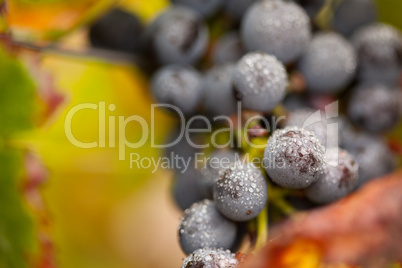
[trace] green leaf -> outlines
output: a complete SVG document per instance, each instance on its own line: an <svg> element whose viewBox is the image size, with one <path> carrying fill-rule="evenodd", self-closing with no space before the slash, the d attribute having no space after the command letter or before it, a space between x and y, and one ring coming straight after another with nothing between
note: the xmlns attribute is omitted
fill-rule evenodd
<svg viewBox="0 0 402 268"><path fill-rule="evenodd" d="M19 183L22 173L22 150L18 149L12 149L7 147L9 138L21 131L26 130L32 126L32 116L34 108L35 94L35 86L21 62L8 54L0 48L0 142L0 185L0 268L21 268L28 267L27 262L28 253L31 252L34 241L33 223L25 206Z"/></svg>
<svg viewBox="0 0 402 268"><path fill-rule="evenodd" d="M28 267L27 262L27 253L32 250L34 240L32 220L28 214L18 189L18 179L21 175L20 171L22 162L21 152L17 150L5 149L0 150L0 240L0 268L21 268Z"/></svg>

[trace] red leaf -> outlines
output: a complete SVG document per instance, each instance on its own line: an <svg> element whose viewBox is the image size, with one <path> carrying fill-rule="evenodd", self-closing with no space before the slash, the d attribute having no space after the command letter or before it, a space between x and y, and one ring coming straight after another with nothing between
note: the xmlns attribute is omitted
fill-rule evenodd
<svg viewBox="0 0 402 268"><path fill-rule="evenodd" d="M250 262L246 263L245 267L255 268L272 267L276 268L289 267L289 254L297 254L308 249L304 254L314 254L319 257L318 261L323 263L357 265L365 267L381 268L390 263L402 260L402 171L371 182L354 194L332 205L303 214L297 214L286 222L274 228L270 241L264 249ZM292 268L299 267L318 267L316 266L292 266Z"/></svg>

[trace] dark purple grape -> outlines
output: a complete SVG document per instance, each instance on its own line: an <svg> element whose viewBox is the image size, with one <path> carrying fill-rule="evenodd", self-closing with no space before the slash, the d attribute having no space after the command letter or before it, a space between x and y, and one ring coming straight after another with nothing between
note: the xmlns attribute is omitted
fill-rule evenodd
<svg viewBox="0 0 402 268"><path fill-rule="evenodd" d="M231 167L222 173L221 177L216 181L213 190L213 194L216 205L219 211L229 219L240 222L247 221L256 217L264 208L267 202L268 194L267 184L263 175L260 170L251 163L243 163L240 161L233 163Z"/></svg>
<svg viewBox="0 0 402 268"><path fill-rule="evenodd" d="M240 20L248 9L250 8L252 4L256 2L258 0L231 0L229 1L225 1L225 12L230 15L230 16L236 20Z"/></svg>
<svg viewBox="0 0 402 268"><path fill-rule="evenodd" d="M197 202L202 200L207 197L202 191L199 185L199 180L201 180L201 175L200 171L195 168L195 163L192 161L187 169L176 170L176 177L173 183L173 196L176 203L180 209L184 210L188 208L193 204Z"/></svg>
<svg viewBox="0 0 402 268"><path fill-rule="evenodd" d="M154 96L159 103L172 105L181 111L185 115L190 115L195 113L202 101L203 90L202 77L196 70L188 66L178 65L167 65L159 70L153 77L151 89Z"/></svg>
<svg viewBox="0 0 402 268"><path fill-rule="evenodd" d="M308 108L303 108L301 109L296 109L287 114L288 115L284 125L289 127L294 126L305 129L313 133L322 143L326 148L333 147L338 147L339 144L341 144L343 139L347 139L354 135L354 130L352 126L348 120L343 116L338 116L333 118L327 119L325 112Z"/></svg>
<svg viewBox="0 0 402 268"><path fill-rule="evenodd" d="M208 17L215 14L222 6L224 2L223 0L175 0L171 0L172 3L175 4L184 6L190 8L206 17Z"/></svg>
<svg viewBox="0 0 402 268"><path fill-rule="evenodd" d="M326 165L325 166L324 172L318 179L318 180L305 189L306 196L312 201L319 204L325 204L333 202L345 196L353 191L358 186L358 165L355 161L354 157L342 149L336 148L327 149L325 156Z"/></svg>
<svg viewBox="0 0 402 268"><path fill-rule="evenodd" d="M308 131L295 127L287 127L283 129L276 130L268 140L268 144L265 150L264 159L264 166L268 174L273 181L282 187L294 189L302 189L307 187L318 179L324 168L324 148L321 142L317 139L315 135Z"/></svg>
<svg viewBox="0 0 402 268"><path fill-rule="evenodd" d="M332 21L332 25L335 30L346 36L350 36L352 34L358 29L364 26L374 23L377 19L377 8L375 2L372 0L342 0L339 4L335 4L333 17Z"/></svg>
<svg viewBox="0 0 402 268"><path fill-rule="evenodd" d="M141 53L142 41L141 42L144 27L139 19L134 15L121 9L116 8L110 11L90 26L89 33L89 37L92 45L95 47L114 50L131 53Z"/></svg>
<svg viewBox="0 0 402 268"><path fill-rule="evenodd" d="M208 29L197 13L187 8L180 6L174 6L160 15L151 25L147 31L147 39L150 43L157 59L163 64L171 64L175 63L188 64L192 64L198 61L205 53L208 43L209 38Z"/></svg>
<svg viewBox="0 0 402 268"><path fill-rule="evenodd" d="M214 202L210 200L205 200L200 202L193 204L189 209L185 210L183 218L181 220L179 228L179 239L182 250L187 254L189 254L199 249L207 247L212 248L221 248L230 249L236 240L237 230L237 226L235 222L230 221L221 215L216 208Z"/></svg>
<svg viewBox="0 0 402 268"><path fill-rule="evenodd" d="M242 39L245 46L248 51L262 51L275 56L281 61L286 64L293 62L302 54L307 47L311 37L311 33L309 17L303 9L295 3L287 1L280 1L264 0L255 2L247 11L242 21L241 32Z"/></svg>
<svg viewBox="0 0 402 268"><path fill-rule="evenodd" d="M339 137L339 143L342 148L344 144L347 144L351 142L355 139L358 134L358 133L348 118L349 117L343 116L345 115L341 115L337 118L336 119L336 123L338 123Z"/></svg>
<svg viewBox="0 0 402 268"><path fill-rule="evenodd" d="M358 54L359 60L359 67L358 78L363 82L374 82L391 84L392 85L397 84L402 65L402 37L399 31L392 26L380 23L377 23L364 27L356 32L353 37L352 40Z"/></svg>
<svg viewBox="0 0 402 268"><path fill-rule="evenodd" d="M229 63L235 63L245 54L241 38L237 32L229 32L220 38L215 45L212 52L212 60L214 64L219 65Z"/></svg>
<svg viewBox="0 0 402 268"><path fill-rule="evenodd" d="M298 66L305 79L308 90L315 92L326 93L336 93L343 89L347 86L354 76L356 71L357 63L357 58L356 53L352 45L345 39L342 36L335 33L324 33L322 32L315 35L307 49L301 58Z"/></svg>
<svg viewBox="0 0 402 268"><path fill-rule="evenodd" d="M354 139L348 140L343 146L349 153L353 155L355 159L359 166L359 186L363 185L367 182L371 180L382 176L390 173L395 170L396 166L396 161L394 156L383 141L380 138L372 136L360 134L361 135L356 135Z"/></svg>
<svg viewBox="0 0 402 268"><path fill-rule="evenodd" d="M370 132L376 133L380 132L384 132L391 129L397 125L400 120L400 110L402 109L400 100L401 98L401 92L399 88L386 86L379 84L365 84L357 86L353 91L348 106L348 114L351 120Z"/></svg>
<svg viewBox="0 0 402 268"><path fill-rule="evenodd" d="M218 116L222 115L229 116L235 114L237 110L237 101L235 97L235 93L233 91L233 84L232 79L235 68L235 66L231 64L221 66L217 66L206 73L204 80L204 105L207 113L212 116Z"/></svg>
<svg viewBox="0 0 402 268"><path fill-rule="evenodd" d="M207 160L205 164L205 167L201 167L200 170L201 176L197 176L199 186L204 194L209 197L212 197L213 193L213 187L216 181L220 177L222 172L227 169L231 167L232 163L239 159L239 156L237 152L229 149L230 150L220 150L213 153L211 155Z"/></svg>
<svg viewBox="0 0 402 268"><path fill-rule="evenodd" d="M233 255L229 250L217 249L203 248L196 251L184 259L181 267L184 268L234 268L238 267L239 263L236 258L234 253Z"/></svg>
<svg viewBox="0 0 402 268"><path fill-rule="evenodd" d="M169 145L165 150L165 156L170 158L174 158L176 156L182 158L186 160L190 158L194 158L195 154L199 151L198 150L189 144L185 137L180 138L179 136L180 132L176 132L166 141L165 145Z"/></svg>
<svg viewBox="0 0 402 268"><path fill-rule="evenodd" d="M259 111L269 111L282 101L285 95L288 83L288 79L286 71L282 63L278 61L275 57L261 52L252 52L254 53L249 53L242 57L238 63L233 74L233 81L236 92L241 100L244 108Z"/></svg>

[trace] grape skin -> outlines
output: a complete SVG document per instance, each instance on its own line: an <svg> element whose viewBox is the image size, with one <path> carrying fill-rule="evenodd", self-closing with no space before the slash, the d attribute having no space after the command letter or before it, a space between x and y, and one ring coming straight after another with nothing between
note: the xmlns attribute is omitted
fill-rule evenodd
<svg viewBox="0 0 402 268"><path fill-rule="evenodd" d="M398 82L398 79L402 65L402 37L399 31L392 26L380 23L376 23L362 28L355 33L352 38L352 42L359 56L359 69L358 76L359 80L363 82L382 83L394 85Z"/></svg>
<svg viewBox="0 0 402 268"><path fill-rule="evenodd" d="M203 90L202 77L196 70L190 67L181 65L167 65L159 70L153 77L151 83L151 89L155 97L159 103L165 103L170 104L180 109L180 111L186 115L190 115L196 112L202 100Z"/></svg>
<svg viewBox="0 0 402 268"><path fill-rule="evenodd" d="M207 197L203 192L200 187L198 181L201 180L201 175L200 171L195 168L195 164L193 161L186 170L177 170L175 179L173 183L173 196L176 203L178 207L182 210L189 208L193 204L197 202L202 200Z"/></svg>
<svg viewBox="0 0 402 268"><path fill-rule="evenodd" d="M323 174L318 179L318 180L305 189L306 196L312 201L319 204L325 204L330 203L342 198L353 191L358 184L358 165L350 154L344 150L337 148L333 148L327 150L325 157L326 166Z"/></svg>
<svg viewBox="0 0 402 268"><path fill-rule="evenodd" d="M214 200L219 211L229 219L240 222L249 220L254 218L262 211L266 204L268 196L267 184L263 175L260 170L251 163L243 163L240 161L236 161L229 169L228 168L214 184L213 193Z"/></svg>
<svg viewBox="0 0 402 268"><path fill-rule="evenodd" d="M336 93L343 89L351 81L355 74L357 66L357 56L353 47L348 41L338 34L334 33L318 33L313 38L308 48L302 56L298 65L300 71L304 76L308 90L321 93Z"/></svg>
<svg viewBox="0 0 402 268"><path fill-rule="evenodd" d="M215 45L213 49L212 56L213 63L216 65L220 65L230 63L235 63L245 54L241 38L237 32L229 32L220 38Z"/></svg>
<svg viewBox="0 0 402 268"><path fill-rule="evenodd" d="M213 116L218 116L222 115L229 116L235 114L237 110L237 101L235 97L235 93L233 91L232 78L235 68L234 64L225 64L227 65L217 66L207 72L204 78L204 102L206 111L208 115Z"/></svg>
<svg viewBox="0 0 402 268"><path fill-rule="evenodd" d="M207 17L214 15L222 6L224 1L222 0L205 0L201 1L197 0L171 0L172 4L182 5L192 9L197 12L198 12L204 16Z"/></svg>
<svg viewBox="0 0 402 268"><path fill-rule="evenodd" d="M324 168L324 148L321 142L311 132L295 127L287 127L283 129L276 130L268 140L268 144L265 150L264 159L264 166L268 174L273 181L284 188L297 189L302 189L307 187L318 179Z"/></svg>
<svg viewBox="0 0 402 268"><path fill-rule="evenodd" d="M187 64L195 64L204 54L208 45L209 37L208 29L197 13L196 13L190 9L180 6L174 6L159 16L148 28L146 37L153 49L155 55L161 64L172 64L176 63Z"/></svg>
<svg viewBox="0 0 402 268"><path fill-rule="evenodd" d="M237 224L228 220L219 213L213 201L209 200L206 200L193 204L189 209L185 210L184 215L180 222L179 231L179 241L182 249L187 255L199 249L206 247L215 248L222 248L227 249L231 248L236 240L237 230Z"/></svg>
<svg viewBox="0 0 402 268"><path fill-rule="evenodd" d="M213 192L213 187L215 183L219 178L222 172L230 167L232 163L236 161L238 157L238 153L235 151L230 149L228 150L221 150L213 152L205 165L206 166L200 169L201 176L197 176L199 186L203 193L208 197L212 198Z"/></svg>
<svg viewBox="0 0 402 268"><path fill-rule="evenodd" d="M286 121L285 126L289 126L290 127L295 126L301 128L303 128L303 125L308 123L306 120L317 111L310 109L297 109L289 114ZM305 129L315 134L318 139L323 143L321 144L326 144L327 142L327 127L326 123L321 120L321 121L317 122L313 124L306 125L304 128Z"/></svg>
<svg viewBox="0 0 402 268"><path fill-rule="evenodd" d="M309 131L316 135L316 136L322 143L326 147L338 147L338 145L342 143L344 139L350 139L354 134L354 130L351 124L348 119L344 116L340 116L327 120L323 111L320 111L321 120L312 124L308 123L308 118L314 114L318 112L310 108L299 108L289 112L289 113L285 122L284 126L292 127L293 126L298 127L302 129L304 124L308 124L304 128ZM337 124L336 130L329 128L329 124Z"/></svg>
<svg viewBox="0 0 402 268"><path fill-rule="evenodd" d="M121 9L116 8L110 11L93 24L90 27L89 34L89 38L93 46L108 49L131 53L140 53L142 47L141 40L144 28L140 20L136 16ZM119 32L115 30L119 28Z"/></svg>
<svg viewBox="0 0 402 268"><path fill-rule="evenodd" d="M238 267L239 262L237 260L234 253L233 255L229 250L220 249L216 249L204 248L196 251L184 259L181 267L184 268L204 268L202 267L209 268L234 268Z"/></svg>
<svg viewBox="0 0 402 268"><path fill-rule="evenodd" d="M309 18L305 11L299 6L293 2L281 1L264 0L258 1L249 8L243 18L241 28L241 34L243 42L248 51L262 51L275 56L281 61L286 64L290 63L298 59L307 47L311 37L311 31Z"/></svg>
<svg viewBox="0 0 402 268"><path fill-rule="evenodd" d="M339 142L340 147L343 148L343 145L352 142L358 134L358 133L354 127L349 119L349 118L344 115L340 115L336 120L338 124Z"/></svg>
<svg viewBox="0 0 402 268"><path fill-rule="evenodd" d="M243 107L249 109L259 111L269 111L282 101L286 93L286 88L288 84L288 80L286 71L282 63L278 61L275 57L261 52L253 52L245 55L237 64L233 76L233 82L237 93L242 102Z"/></svg>
<svg viewBox="0 0 402 268"><path fill-rule="evenodd" d="M374 23L377 19L377 9L374 1L370 0L343 0L336 6L334 10L334 14L332 22L334 29L340 33L345 36L349 36L355 32L358 29L366 25Z"/></svg>
<svg viewBox="0 0 402 268"><path fill-rule="evenodd" d="M374 133L384 132L391 129L397 125L400 119L400 112L401 108L400 104L401 94L399 88L386 86L379 84L363 84L358 86L353 91L348 106L348 114L352 121L358 124L368 131Z"/></svg>
<svg viewBox="0 0 402 268"><path fill-rule="evenodd" d="M353 155L355 159L359 166L359 186L363 185L367 182L373 179L378 178L391 172L395 170L396 166L396 160L392 153L388 148L386 144L378 137L372 136L365 134L358 134L352 139L346 141L343 146L349 153Z"/></svg>
<svg viewBox="0 0 402 268"><path fill-rule="evenodd" d="M195 158L195 154L199 152L199 149L195 148L189 144L189 143L186 138L182 137L177 141L180 135L180 131L175 131L174 133L170 135L170 136L165 143L167 147L167 145L169 145L165 150L165 157L171 158L176 156L181 158L185 160L187 162L189 158ZM190 135L189 137L192 141L196 141L198 137L197 135ZM170 164L173 169L177 169L176 168L180 170L183 167L177 167L172 165L175 163L170 163ZM169 144L174 143L171 145Z"/></svg>

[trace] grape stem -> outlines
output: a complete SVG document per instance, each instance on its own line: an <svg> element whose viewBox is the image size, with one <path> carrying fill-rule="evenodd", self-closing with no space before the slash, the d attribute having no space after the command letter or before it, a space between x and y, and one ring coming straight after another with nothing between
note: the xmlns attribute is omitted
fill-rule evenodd
<svg viewBox="0 0 402 268"><path fill-rule="evenodd" d="M256 244L254 250L255 251L257 251L266 245L268 238L268 206L265 206L265 207L261 213L257 216L257 237Z"/></svg>
<svg viewBox="0 0 402 268"><path fill-rule="evenodd" d="M269 201L275 206L282 212L286 215L289 216L294 213L297 211L284 199L285 196L289 194L289 190L285 189L281 189L273 186L269 183Z"/></svg>
<svg viewBox="0 0 402 268"><path fill-rule="evenodd" d="M253 252L256 252L266 245L266 244L268 240L268 232L269 228L268 219L269 216L268 211L268 204L263 210L257 217L256 222L256 228L257 236L254 249ZM283 195L277 194L271 199L270 200L274 206L275 205L278 208L285 214L289 216L296 212L296 210L283 199Z"/></svg>
<svg viewBox="0 0 402 268"><path fill-rule="evenodd" d="M278 199L273 199L272 202L276 207L280 209L284 214L289 216L296 212L296 210L282 198L276 198Z"/></svg>

